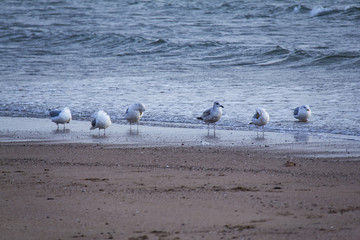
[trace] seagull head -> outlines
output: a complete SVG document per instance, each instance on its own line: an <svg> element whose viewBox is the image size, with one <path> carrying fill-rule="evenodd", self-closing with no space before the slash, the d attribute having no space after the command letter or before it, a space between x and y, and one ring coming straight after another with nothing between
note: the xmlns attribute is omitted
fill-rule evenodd
<svg viewBox="0 0 360 240"><path fill-rule="evenodd" d="M141 113L145 111L145 107L144 104L140 103L137 103L133 104L130 108L130 109L139 111Z"/></svg>
<svg viewBox="0 0 360 240"><path fill-rule="evenodd" d="M308 105L304 105L300 107L307 111L311 111L309 106Z"/></svg>
<svg viewBox="0 0 360 240"><path fill-rule="evenodd" d="M217 101L214 102L214 107L219 107L224 108L224 106L223 106Z"/></svg>

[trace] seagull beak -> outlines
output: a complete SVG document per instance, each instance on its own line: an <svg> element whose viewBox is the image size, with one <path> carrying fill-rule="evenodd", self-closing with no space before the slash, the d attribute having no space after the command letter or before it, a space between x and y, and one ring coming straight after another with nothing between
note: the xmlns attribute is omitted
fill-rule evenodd
<svg viewBox="0 0 360 240"><path fill-rule="evenodd" d="M221 104L220 107L224 108L223 104L222 106Z"/></svg>

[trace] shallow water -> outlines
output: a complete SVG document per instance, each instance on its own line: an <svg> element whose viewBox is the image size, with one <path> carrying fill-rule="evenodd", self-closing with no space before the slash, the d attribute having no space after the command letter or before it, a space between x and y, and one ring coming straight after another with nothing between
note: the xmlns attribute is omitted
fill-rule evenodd
<svg viewBox="0 0 360 240"><path fill-rule="evenodd" d="M256 107L264 107L270 113L270 122L267 127L269 131L331 133L360 136L360 115L358 105L360 101L360 31L360 5L349 1L302 1L300 5L289 1L80 1L16 1L4 0L0 12L0 116L47 117L47 110L67 106L71 108L74 119L89 120L91 115L100 108L107 111L115 122L120 122L127 107L134 102L143 102L147 108L143 120L144 124L172 126L199 127L197 117L217 99L225 108L219 124L221 128L246 130ZM292 116L293 108L306 103L311 107L313 114L309 123L298 123Z"/></svg>

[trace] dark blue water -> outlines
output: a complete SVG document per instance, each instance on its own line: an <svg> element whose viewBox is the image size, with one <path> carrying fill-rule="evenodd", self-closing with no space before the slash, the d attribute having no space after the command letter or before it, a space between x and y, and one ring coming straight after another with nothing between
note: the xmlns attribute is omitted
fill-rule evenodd
<svg viewBox="0 0 360 240"><path fill-rule="evenodd" d="M145 124L178 125L198 127L196 117L216 100L225 106L224 114L219 123L223 128L248 130L248 123L257 107L264 107L270 114L269 131L290 131L321 132L354 135L360 135L360 4L352 1L270 1L204 1L176 0L160 1L18 1L3 0L0 9L0 116L47 117L47 109L68 106L72 109L74 119L88 120L91 114L99 109L107 111L115 122L119 122L127 107L134 102L143 102L147 108L143 120ZM301 104L309 104L313 113L309 123L303 124L296 122L292 115L293 109Z"/></svg>

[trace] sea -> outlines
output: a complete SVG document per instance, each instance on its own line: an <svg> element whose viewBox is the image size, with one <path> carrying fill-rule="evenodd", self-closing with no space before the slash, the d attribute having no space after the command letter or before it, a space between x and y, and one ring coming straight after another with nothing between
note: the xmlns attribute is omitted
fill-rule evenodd
<svg viewBox="0 0 360 240"><path fill-rule="evenodd" d="M219 129L242 130L255 130L248 125L257 107L264 107L271 117L265 131L316 134L327 133L360 137L360 5L359 1L339 0L266 1L260 0L93 0L2 0L0 10L0 116L49 118L48 110L69 107L75 120L90 121L93 113L101 109L107 112L115 123L124 123L123 116L128 106L136 102L141 102L147 107L141 124L172 127L203 128L208 127L195 118L212 106L214 101L218 101L224 106L222 119L217 123ZM293 116L294 108L304 104L309 105L313 114L307 123L300 123Z"/></svg>

